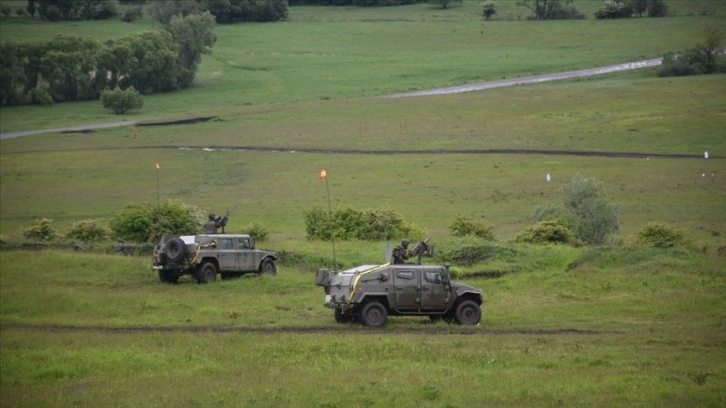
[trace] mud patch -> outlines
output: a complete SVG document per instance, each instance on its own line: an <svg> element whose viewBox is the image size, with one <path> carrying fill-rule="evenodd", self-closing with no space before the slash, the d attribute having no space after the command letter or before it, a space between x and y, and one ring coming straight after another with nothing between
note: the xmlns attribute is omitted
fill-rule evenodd
<svg viewBox="0 0 726 408"><path fill-rule="evenodd" d="M184 125L191 124L204 123L217 118L216 116L207 116L205 117L201 117L182 119L164 121L144 122L140 122L135 125L137 126L156 126L179 125Z"/></svg>

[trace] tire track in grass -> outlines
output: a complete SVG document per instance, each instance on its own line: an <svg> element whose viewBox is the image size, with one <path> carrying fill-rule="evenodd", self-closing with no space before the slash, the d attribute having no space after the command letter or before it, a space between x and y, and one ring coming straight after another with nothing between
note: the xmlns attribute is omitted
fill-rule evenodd
<svg viewBox="0 0 726 408"><path fill-rule="evenodd" d="M353 324L324 327L237 327L215 326L138 326L116 327L70 325L12 324L6 324L0 325L0 331L9 330L50 332L86 332L116 334L192 333L222 333L255 334L345 334L351 333L360 334L379 334L383 332L390 334L459 335L597 335L605 332L570 328L554 329L528 328L510 329L485 329L477 327L451 326L432 327L430 322L425 322L422 328L369 328Z"/></svg>

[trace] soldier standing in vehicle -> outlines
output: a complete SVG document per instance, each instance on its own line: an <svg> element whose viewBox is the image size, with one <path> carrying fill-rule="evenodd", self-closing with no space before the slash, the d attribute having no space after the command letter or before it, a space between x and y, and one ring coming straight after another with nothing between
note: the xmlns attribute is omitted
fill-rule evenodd
<svg viewBox="0 0 726 408"><path fill-rule="evenodd" d="M207 234L216 234L217 232L217 228L221 227L221 217L215 217L215 213L211 213L210 212L208 221L205 223L204 228L204 232Z"/></svg>
<svg viewBox="0 0 726 408"><path fill-rule="evenodd" d="M406 262L404 261L410 257L409 253L407 248L409 244L409 240L403 239L400 245L396 246L393 250L392 254L393 258L393 264L402 264Z"/></svg>

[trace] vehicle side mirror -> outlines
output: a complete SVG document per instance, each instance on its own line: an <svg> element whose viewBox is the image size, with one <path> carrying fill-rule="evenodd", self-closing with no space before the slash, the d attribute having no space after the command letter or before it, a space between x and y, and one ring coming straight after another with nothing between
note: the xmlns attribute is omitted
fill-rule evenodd
<svg viewBox="0 0 726 408"><path fill-rule="evenodd" d="M380 280L383 282L387 282L390 278L389 273L387 272L382 272L380 276Z"/></svg>

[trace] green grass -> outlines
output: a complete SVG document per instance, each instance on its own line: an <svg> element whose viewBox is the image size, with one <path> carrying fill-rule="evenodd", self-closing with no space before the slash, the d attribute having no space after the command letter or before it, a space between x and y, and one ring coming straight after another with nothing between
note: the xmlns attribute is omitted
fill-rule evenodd
<svg viewBox="0 0 726 408"><path fill-rule="evenodd" d="M217 118L199 125L140 127L136 138L127 127L84 133L50 134L0 141L0 240L11 244L23 240L21 229L46 216L61 230L88 217L108 220L126 204L172 197L217 213L239 202L227 230L236 231L255 221L271 231L263 246L283 253L278 276L229 280L201 286L184 277L178 285L160 285L148 258L50 250L0 252L0 406L260 406L323 407L618 406L725 406L726 351L723 251L726 161L724 76L657 79L651 70L457 95L407 99L374 98L395 92L591 67L655 57L693 45L701 28L711 21L723 26L724 2L668 2L676 18L597 22L590 17L601 2L575 2L590 20L541 24L522 21L513 2L503 2L496 21L482 22L478 1L444 11L426 5L381 9L293 7L288 23L220 26L213 54L204 58L195 86L184 92L146 96L144 108L122 117L129 120L151 120L209 115ZM326 189L317 172L328 168L332 205L392 209L428 231L441 250L460 244L449 236L448 225L460 215L494 224L497 245L515 248L516 254L453 270L486 294L481 327L463 328L416 318L392 318L382 331L335 324L330 310L323 307L323 291L313 285L313 270L332 263L331 244L304 239L303 210L327 205ZM529 224L534 207L553 200L558 185L578 173L601 180L622 213L622 231L607 248L513 246L509 241ZM120 120L93 102L36 107L1 108L1 132ZM43 24L10 18L0 22L1 39L47 38L59 31L107 38L152 28L148 20L130 25L114 22ZM650 221L662 221L686 230L695 247L660 250L629 247L630 237ZM690 155L695 158L617 158L552 155L450 153L478 149L568 150ZM385 242L336 242L336 261L346 266L383 261ZM439 154L375 154L301 153L299 149L443 151ZM225 150L220 147L271 148L280 151ZM500 279L483 279L481 274L503 272ZM178 147L216 148L209 152Z"/></svg>
<svg viewBox="0 0 726 408"><path fill-rule="evenodd" d="M614 249L604 252L552 247L540 248L517 247L532 269L494 280L469 279L465 282L482 288L487 298L482 326L471 328L434 324L420 318L391 318L385 330L369 330L356 325L336 325L329 310L322 307L322 291L312 285L312 273L285 266L276 277L246 278L201 286L184 279L177 285L160 285L144 258L57 252L4 252L0 258L0 275L3 363L0 367L3 405L226 406L469 406L483 404L542 406L572 405L621 406L718 406L724 404L724 301L721 295L726 286L720 259L683 250Z"/></svg>

